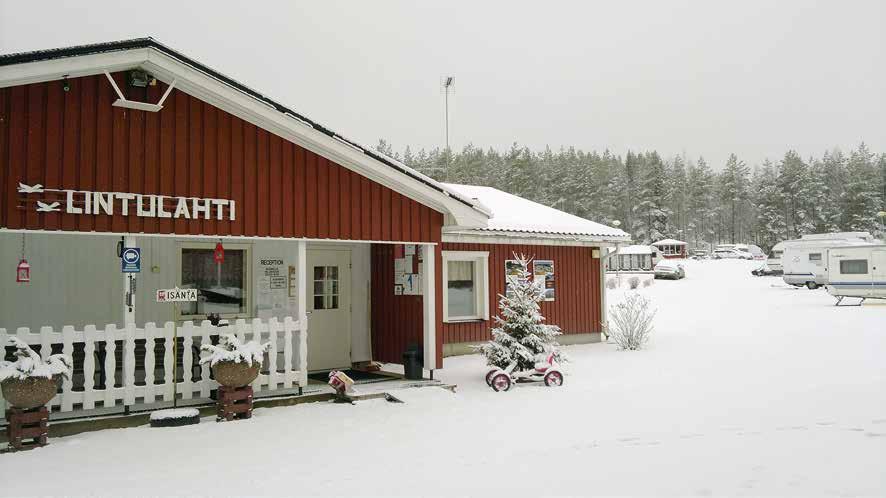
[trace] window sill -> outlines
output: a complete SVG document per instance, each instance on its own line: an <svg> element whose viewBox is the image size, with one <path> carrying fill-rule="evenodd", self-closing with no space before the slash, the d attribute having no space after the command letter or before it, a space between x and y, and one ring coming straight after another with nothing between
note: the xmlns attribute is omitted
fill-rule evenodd
<svg viewBox="0 0 886 498"><path fill-rule="evenodd" d="M453 323L451 324L462 323L483 322L488 320L481 317L458 317L452 318L444 319L444 323Z"/></svg>

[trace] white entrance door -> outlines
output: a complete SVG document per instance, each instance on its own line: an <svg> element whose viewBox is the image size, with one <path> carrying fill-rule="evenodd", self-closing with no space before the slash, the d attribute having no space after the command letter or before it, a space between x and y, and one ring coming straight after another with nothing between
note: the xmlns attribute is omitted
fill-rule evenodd
<svg viewBox="0 0 886 498"><path fill-rule="evenodd" d="M350 272L351 254L350 250L323 249L307 251L307 273L308 283L307 308L310 313L308 324L308 369L312 371L351 367L351 337L350 326L351 318L350 293L351 287Z"/></svg>

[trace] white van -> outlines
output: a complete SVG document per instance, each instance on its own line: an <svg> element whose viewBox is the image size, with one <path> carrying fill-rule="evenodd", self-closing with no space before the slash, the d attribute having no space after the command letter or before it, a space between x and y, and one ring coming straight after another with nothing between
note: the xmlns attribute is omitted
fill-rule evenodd
<svg viewBox="0 0 886 498"><path fill-rule="evenodd" d="M861 298L862 302L868 298L886 299L886 245L866 245L862 246L848 246L829 249L827 255L828 266L826 291L837 299L838 306L844 297L852 297Z"/></svg>

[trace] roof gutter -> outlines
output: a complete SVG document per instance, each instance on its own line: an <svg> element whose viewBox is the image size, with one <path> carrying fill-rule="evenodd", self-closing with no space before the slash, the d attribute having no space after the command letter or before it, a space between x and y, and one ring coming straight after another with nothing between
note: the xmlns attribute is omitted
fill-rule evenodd
<svg viewBox="0 0 886 498"><path fill-rule="evenodd" d="M516 231L476 230L465 229L461 230L444 230L443 237L443 242L484 243L493 243L494 239L505 238L512 240L522 239L530 243L534 242L543 243L561 243L565 245L614 246L631 242L629 236L621 237L568 234L562 234Z"/></svg>

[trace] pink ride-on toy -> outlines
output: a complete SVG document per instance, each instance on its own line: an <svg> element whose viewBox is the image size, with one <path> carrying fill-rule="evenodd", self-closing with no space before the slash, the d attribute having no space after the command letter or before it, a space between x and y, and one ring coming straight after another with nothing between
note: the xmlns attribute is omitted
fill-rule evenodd
<svg viewBox="0 0 886 498"><path fill-rule="evenodd" d="M532 370L518 371L514 371L518 362L513 362L505 369L496 368L489 371L486 375L486 382L494 391L508 391L514 382L544 382L546 386L561 386L564 381L564 375L555 360L555 353L551 352L546 355L542 354L538 355L537 362Z"/></svg>

